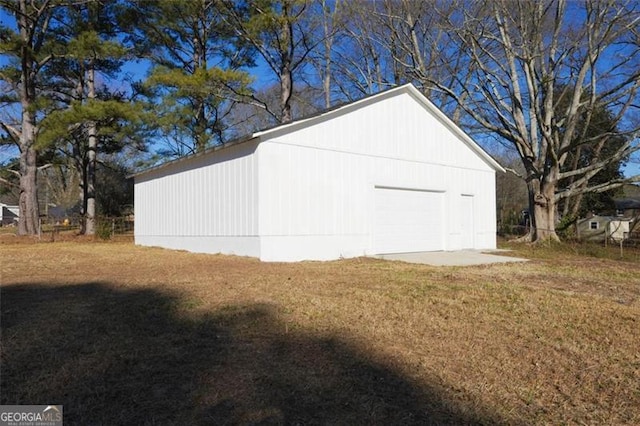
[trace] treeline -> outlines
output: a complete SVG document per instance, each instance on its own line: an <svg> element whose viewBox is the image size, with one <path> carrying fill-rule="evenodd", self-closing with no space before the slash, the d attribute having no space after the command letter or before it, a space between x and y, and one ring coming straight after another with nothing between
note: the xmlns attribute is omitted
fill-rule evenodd
<svg viewBox="0 0 640 426"><path fill-rule="evenodd" d="M19 234L36 234L39 213L38 180L46 179L56 203L77 206L83 219L82 230L89 235L95 232L95 217L100 209L118 210L114 203L100 202L110 188L120 186L128 171L164 159L196 152L264 127L280 123L410 81L464 129L485 141L492 140L520 159L516 172L527 184L532 222L532 240L554 238L556 217L578 215L589 194L609 192L626 181L619 168L638 149L640 68L640 5L635 1L495 0L380 0L376 1L314 0L0 0L4 15L0 29L0 103L0 143L18 148L16 159L4 165L0 180L4 189L17 192L20 208ZM132 69L146 69L144 76Z"/></svg>

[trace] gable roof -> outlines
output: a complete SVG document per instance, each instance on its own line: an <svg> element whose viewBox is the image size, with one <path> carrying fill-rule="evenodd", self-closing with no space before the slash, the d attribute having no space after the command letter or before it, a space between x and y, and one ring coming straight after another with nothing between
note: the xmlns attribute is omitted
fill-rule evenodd
<svg viewBox="0 0 640 426"><path fill-rule="evenodd" d="M290 122L276 125L233 140L225 143L208 148L203 151L160 164L131 175L128 177L134 177L200 156L206 155L219 150L242 143L257 139L262 140L302 129L330 119L336 116L343 115L372 104L406 93L420 104L448 129L457 136L486 163L496 171L506 172L504 168L467 134L430 101L412 84L408 84L392 88L346 104L342 104Z"/></svg>

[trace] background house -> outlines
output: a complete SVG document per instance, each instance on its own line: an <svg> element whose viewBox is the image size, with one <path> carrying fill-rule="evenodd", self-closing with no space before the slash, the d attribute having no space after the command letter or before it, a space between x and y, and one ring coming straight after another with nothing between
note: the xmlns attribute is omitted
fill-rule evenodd
<svg viewBox="0 0 640 426"><path fill-rule="evenodd" d="M17 224L19 217L19 206L15 205L9 205L0 203L0 207L1 217L0 222L1 226L12 226Z"/></svg>
<svg viewBox="0 0 640 426"><path fill-rule="evenodd" d="M135 175L135 244L211 253L225 253L252 256L268 261L325 260L374 254L465 249L491 249L496 247L495 172L503 168L429 101L413 85L405 85L314 116L255 133L239 141L215 147L203 153L171 162Z"/></svg>
<svg viewBox="0 0 640 426"><path fill-rule="evenodd" d="M578 238L588 241L596 241L600 242L605 240L616 241L625 240L629 238L634 225L634 219L617 216L604 216L594 215L590 217L578 220L577 224Z"/></svg>

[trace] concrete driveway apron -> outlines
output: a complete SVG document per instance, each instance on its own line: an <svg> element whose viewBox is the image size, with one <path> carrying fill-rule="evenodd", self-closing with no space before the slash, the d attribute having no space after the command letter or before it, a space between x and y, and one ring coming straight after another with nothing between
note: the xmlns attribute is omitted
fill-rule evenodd
<svg viewBox="0 0 640 426"><path fill-rule="evenodd" d="M526 259L500 255L501 251L462 250L459 251L416 252L412 253L386 254L376 255L375 257L380 259L400 261L411 263L426 264L434 266L464 266L516 262L524 262L528 260Z"/></svg>

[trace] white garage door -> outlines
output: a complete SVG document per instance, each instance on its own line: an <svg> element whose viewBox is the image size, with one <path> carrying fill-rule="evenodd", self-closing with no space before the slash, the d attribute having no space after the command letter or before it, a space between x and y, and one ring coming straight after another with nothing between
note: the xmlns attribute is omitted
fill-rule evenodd
<svg viewBox="0 0 640 426"><path fill-rule="evenodd" d="M444 193L418 190L375 187L374 247L375 254L426 251L436 251L444 249L444 221L443 217L444 209Z"/></svg>

